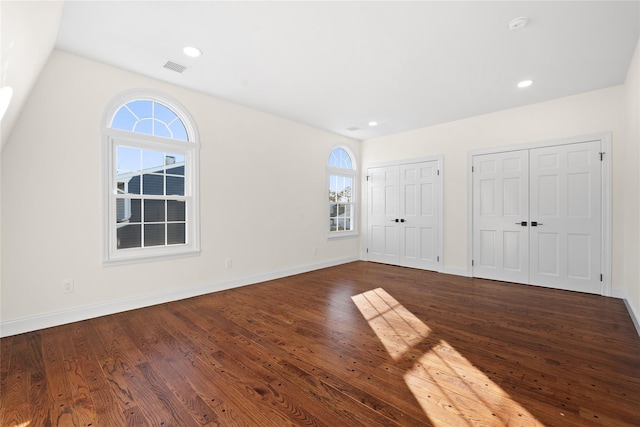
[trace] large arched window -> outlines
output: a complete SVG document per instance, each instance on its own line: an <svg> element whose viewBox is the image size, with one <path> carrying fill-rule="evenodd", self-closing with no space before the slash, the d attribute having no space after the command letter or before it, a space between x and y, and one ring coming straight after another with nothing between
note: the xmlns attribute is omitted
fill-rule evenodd
<svg viewBox="0 0 640 427"><path fill-rule="evenodd" d="M356 214L355 204L356 196L356 173L354 161L351 154L344 148L338 147L331 151L328 161L328 165L329 225L329 237L335 237L356 234L356 226L355 222Z"/></svg>
<svg viewBox="0 0 640 427"><path fill-rule="evenodd" d="M162 95L145 91L132 91L120 95L107 107L103 121L105 182L104 249L104 262L129 261L197 253L199 249L197 182L198 150L197 131L185 110L174 101Z"/></svg>

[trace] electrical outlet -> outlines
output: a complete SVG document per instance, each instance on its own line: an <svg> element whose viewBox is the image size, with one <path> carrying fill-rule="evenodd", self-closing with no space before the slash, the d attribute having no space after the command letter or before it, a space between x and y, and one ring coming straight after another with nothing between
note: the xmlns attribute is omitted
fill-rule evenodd
<svg viewBox="0 0 640 427"><path fill-rule="evenodd" d="M317 247L313 247L312 253L313 255L317 255Z"/></svg>
<svg viewBox="0 0 640 427"><path fill-rule="evenodd" d="M232 258L227 258L225 264L227 269L231 269L233 264Z"/></svg>
<svg viewBox="0 0 640 427"><path fill-rule="evenodd" d="M73 279L65 279L63 282L63 292L66 293L70 293L74 292L74 283Z"/></svg>

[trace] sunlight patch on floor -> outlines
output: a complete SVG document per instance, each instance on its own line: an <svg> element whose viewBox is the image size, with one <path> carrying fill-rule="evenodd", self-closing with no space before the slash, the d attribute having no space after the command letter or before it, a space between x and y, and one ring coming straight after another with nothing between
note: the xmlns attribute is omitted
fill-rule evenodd
<svg viewBox="0 0 640 427"><path fill-rule="evenodd" d="M423 409L429 416L435 426L479 425L522 426L537 426L541 425L532 414L515 401L486 375L472 364L444 340L440 340L439 344L421 356L411 369L404 374L405 381Z"/></svg>
<svg viewBox="0 0 640 427"><path fill-rule="evenodd" d="M520 426L525 427L542 425L528 411L515 401L486 375L471 363L452 346L441 338L437 343L421 356L404 375L405 382L434 426L439 427L488 425L493 426ZM398 361L410 350L428 337L433 331L419 319L383 289L379 288L350 297L369 324L393 360Z"/></svg>
<svg viewBox="0 0 640 427"><path fill-rule="evenodd" d="M354 302L364 317L368 322L392 358L397 361L409 350L429 335L430 329L419 319L397 301L382 288L379 288L360 294L351 297Z"/></svg>

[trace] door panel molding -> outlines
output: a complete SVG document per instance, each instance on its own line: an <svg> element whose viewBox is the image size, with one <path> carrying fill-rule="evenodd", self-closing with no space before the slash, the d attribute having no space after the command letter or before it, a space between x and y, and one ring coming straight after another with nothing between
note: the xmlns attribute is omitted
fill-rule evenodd
<svg viewBox="0 0 640 427"><path fill-rule="evenodd" d="M611 173L611 133L600 133L560 139L551 140L472 151L468 152L468 198L468 233L467 258L467 270L470 276L474 276L474 269L472 264L474 249L474 217L473 204L475 195L473 190L474 182L474 175L471 170L474 163L474 157L487 154L496 154L514 151L526 150L590 142L600 142L602 156L600 184L601 188L600 218L601 228L600 257L600 265L593 268L599 268L603 276L599 294L605 296L611 296L611 264L612 232L612 193L611 186L612 182ZM578 176L571 184L579 188L584 184ZM578 212L584 207L573 204L572 209ZM574 236L571 244L576 245L580 237ZM573 271L578 276L585 272ZM570 259L569 263L576 261ZM578 161L581 159L572 159Z"/></svg>
<svg viewBox="0 0 640 427"><path fill-rule="evenodd" d="M442 272L443 258L443 166L442 155L430 157L368 166L364 182L367 188L365 205L367 209L363 220L367 238L365 260L425 269ZM396 189L383 193L382 187L385 187L381 173L394 173L397 172ZM387 206L387 215L379 215L381 209L376 208L383 204ZM381 241L383 234L381 230L389 228L396 231L386 230L384 240L394 240L395 243ZM395 254L390 251L382 251L382 246L395 249ZM391 204L398 208L390 209ZM396 218L402 223L395 223Z"/></svg>

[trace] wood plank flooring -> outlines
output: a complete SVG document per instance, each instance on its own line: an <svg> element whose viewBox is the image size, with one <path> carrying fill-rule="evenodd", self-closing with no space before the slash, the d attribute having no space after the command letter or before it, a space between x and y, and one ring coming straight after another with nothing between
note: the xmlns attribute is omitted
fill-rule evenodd
<svg viewBox="0 0 640 427"><path fill-rule="evenodd" d="M622 300L537 287L466 278L364 262L357 262L278 280L0 339L0 426L289 426L640 426L640 340Z"/></svg>

